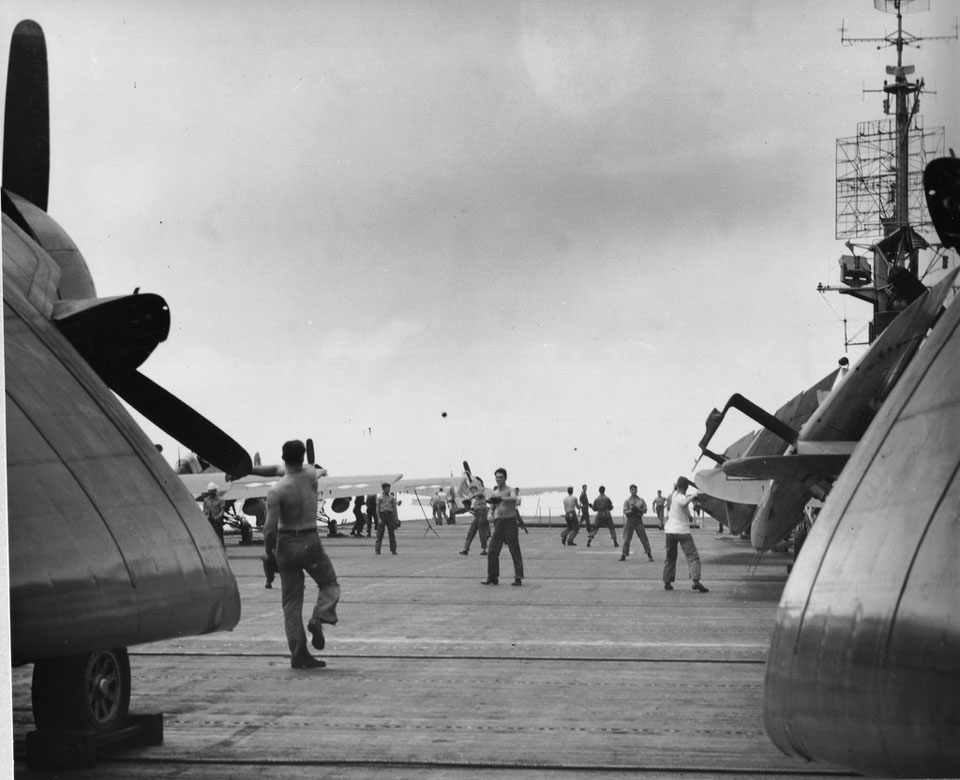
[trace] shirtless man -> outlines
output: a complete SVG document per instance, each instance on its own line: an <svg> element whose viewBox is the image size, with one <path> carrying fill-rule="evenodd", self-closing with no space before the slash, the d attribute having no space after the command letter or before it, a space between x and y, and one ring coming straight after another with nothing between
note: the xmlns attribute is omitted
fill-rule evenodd
<svg viewBox="0 0 960 780"><path fill-rule="evenodd" d="M516 508L519 497L506 483L507 474L505 469L500 468L495 471L496 485L486 503L494 505L494 527L488 546L488 577L481 585L497 585L499 581L499 555L504 543L506 543L513 559L515 578L512 585L517 586L522 585L523 573L523 565L519 541L519 528L522 523Z"/></svg>
<svg viewBox="0 0 960 780"><path fill-rule="evenodd" d="M283 476L267 495L267 518L264 529L265 548L275 551L280 577L285 631L291 655L291 667L295 669L312 669L325 667L326 663L310 655L302 619L305 577L304 572L308 573L318 586L318 597L307 625L312 637L311 644L320 651L325 645L322 623L337 624L336 608L340 597L340 589L334 569L322 546L317 530L318 485L316 468L304 465L305 446L300 440L285 442L282 449L283 468L275 471Z"/></svg>

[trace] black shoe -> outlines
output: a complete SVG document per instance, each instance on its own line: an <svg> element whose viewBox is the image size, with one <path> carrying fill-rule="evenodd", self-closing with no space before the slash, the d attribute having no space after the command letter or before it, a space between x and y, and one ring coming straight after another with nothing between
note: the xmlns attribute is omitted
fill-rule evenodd
<svg viewBox="0 0 960 780"><path fill-rule="evenodd" d="M591 545L592 539L588 539L587 544L588 547L592 546Z"/></svg>
<svg viewBox="0 0 960 780"><path fill-rule="evenodd" d="M667 582L665 583L664 584L664 590L667 591L672 591L673 587L671 583Z"/></svg>
<svg viewBox="0 0 960 780"><path fill-rule="evenodd" d="M307 654L299 657L295 657L291 659L291 669L317 669L326 667L326 663L323 661Z"/></svg>
<svg viewBox="0 0 960 780"><path fill-rule="evenodd" d="M486 580L481 582L482 585L498 585L498 581L496 580Z"/></svg>
<svg viewBox="0 0 960 780"><path fill-rule="evenodd" d="M513 582L510 584L513 586L521 586L523 581L519 578L515 578Z"/></svg>
<svg viewBox="0 0 960 780"><path fill-rule="evenodd" d="M264 587L266 588L264 589L272 589L273 587L273 586L271 582L267 582Z"/></svg>
<svg viewBox="0 0 960 780"><path fill-rule="evenodd" d="M561 544L565 546L567 543L566 539L565 537L561 537Z"/></svg>
<svg viewBox="0 0 960 780"><path fill-rule="evenodd" d="M482 549L480 555L483 556L487 556L487 551L486 549Z"/></svg>
<svg viewBox="0 0 960 780"><path fill-rule="evenodd" d="M567 546L577 546L575 542L567 542Z"/></svg>
<svg viewBox="0 0 960 780"><path fill-rule="evenodd" d="M324 649L325 643L325 638L323 633L322 626L318 623L309 622L306 626L312 637L311 643L314 648L318 650Z"/></svg>
<svg viewBox="0 0 960 780"><path fill-rule="evenodd" d="M459 554L464 556L468 555L468 550L464 549L460 551L459 550Z"/></svg>
<svg viewBox="0 0 960 780"><path fill-rule="evenodd" d="M619 548L619 545L617 541L614 541L614 546L615 548Z"/></svg>
<svg viewBox="0 0 960 780"><path fill-rule="evenodd" d="M692 589L699 592L703 593L707 593L709 592L708 588L707 588L698 581L695 581L693 584Z"/></svg>
<svg viewBox="0 0 960 780"><path fill-rule="evenodd" d="M621 554L618 560L621 561L625 561L626 559L625 555Z"/></svg>
<svg viewBox="0 0 960 780"><path fill-rule="evenodd" d="M648 557L649 561L653 562L654 560L652 554L648 554Z"/></svg>

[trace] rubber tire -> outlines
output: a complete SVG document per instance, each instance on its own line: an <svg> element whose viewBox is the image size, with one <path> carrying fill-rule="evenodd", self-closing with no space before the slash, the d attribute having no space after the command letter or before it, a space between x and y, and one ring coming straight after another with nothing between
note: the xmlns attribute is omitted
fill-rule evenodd
<svg viewBox="0 0 960 780"><path fill-rule="evenodd" d="M32 687L32 702L34 721L38 730L71 730L107 732L122 728L128 716L131 688L131 677L129 659L126 647L92 652L66 657L40 660L34 664Z"/></svg>

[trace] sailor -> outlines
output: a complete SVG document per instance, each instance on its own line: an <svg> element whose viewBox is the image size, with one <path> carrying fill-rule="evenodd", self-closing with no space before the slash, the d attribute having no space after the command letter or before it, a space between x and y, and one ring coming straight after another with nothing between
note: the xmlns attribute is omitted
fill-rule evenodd
<svg viewBox="0 0 960 780"><path fill-rule="evenodd" d="M624 538L622 551L619 560L624 562L630 553L630 543L635 532L640 541L649 560L654 561L650 545L644 526L643 519L648 507L643 498L638 496L638 488L634 483L629 486L630 495L623 504L624 524L623 534Z"/></svg>
<svg viewBox="0 0 960 780"><path fill-rule="evenodd" d="M203 498L203 511L215 533L216 533L221 543L225 545L223 525L225 510L225 503L223 499L219 494L217 485L212 482L207 485L207 491Z"/></svg>
<svg viewBox="0 0 960 780"><path fill-rule="evenodd" d="M377 532L375 544L375 554L380 555L384 532L387 531L390 550L392 554L397 555L397 545L395 531L398 523L397 502L395 495L390 493L391 482L381 483L382 493L377 496L376 501Z"/></svg>
<svg viewBox="0 0 960 780"><path fill-rule="evenodd" d="M321 651L325 645L322 623L337 624L336 608L340 597L340 589L333 566L325 552L317 532L318 483L316 468L304 468L305 447L302 441L292 440L284 443L282 450L283 466L281 478L267 495L267 519L264 529L265 546L269 550L275 550L281 583L284 627L291 655L291 667L295 669L312 669L325 667L325 662L310 655L302 618L305 571L318 585L318 594L307 628L312 636L311 645Z"/></svg>
<svg viewBox="0 0 960 780"><path fill-rule="evenodd" d="M682 548L686 558L690 577L693 581L692 589L704 593L710 592L700 583L701 569L700 558L690 530L691 515L689 506L700 492L695 489L688 496L689 480L681 475L676 482L676 490L671 497L669 515L664 528L665 532L666 556L663 573L664 590L672 591L676 573L677 551L678 545Z"/></svg>
<svg viewBox="0 0 960 780"><path fill-rule="evenodd" d="M507 474L505 469L501 468L495 471L496 487L492 489L488 503L494 506L494 528L488 547L488 576L482 585L497 585L499 581L499 555L504 543L506 543L513 559L515 578L512 585L517 586L522 585L523 573L523 564L519 541L519 518L516 507L519 497L506 483Z"/></svg>
<svg viewBox="0 0 960 780"><path fill-rule="evenodd" d="M567 488L567 494L563 500L564 513L566 525L565 529L561 534L561 541L563 545L577 546L573 540L577 535L579 531L579 523L577 514L578 500L574 495L574 488L571 486Z"/></svg>

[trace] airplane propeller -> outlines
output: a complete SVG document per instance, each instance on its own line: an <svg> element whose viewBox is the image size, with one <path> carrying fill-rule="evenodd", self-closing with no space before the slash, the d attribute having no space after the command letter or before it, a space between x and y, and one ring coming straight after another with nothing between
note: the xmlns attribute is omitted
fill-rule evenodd
<svg viewBox="0 0 960 780"><path fill-rule="evenodd" d="M49 142L49 95L46 45L42 29L36 22L25 20L17 25L12 36L8 68L3 154L3 188L27 199L46 212L48 201L50 147Z"/></svg>
<svg viewBox="0 0 960 780"><path fill-rule="evenodd" d="M63 334L111 389L148 419L204 459L225 472L241 477L249 472L253 463L244 449L226 433L183 402L136 370L158 343L166 338L169 320L163 300L152 294L103 299L91 298L77 291L95 290L83 257L75 250L69 253L69 268L61 255L51 254L61 268L60 295L65 298L55 308L53 319ZM16 26L12 37L8 70L3 148L2 211L49 252L58 247L45 246L45 237L66 238L65 233L46 212L48 202L50 141L48 69L44 33L37 23L27 19ZM8 193L21 197L20 209ZM65 283L64 278L72 274L74 278Z"/></svg>

